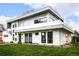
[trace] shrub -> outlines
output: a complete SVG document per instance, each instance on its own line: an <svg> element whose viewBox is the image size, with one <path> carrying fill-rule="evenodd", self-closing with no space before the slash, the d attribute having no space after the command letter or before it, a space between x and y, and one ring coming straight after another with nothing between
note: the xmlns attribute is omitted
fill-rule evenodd
<svg viewBox="0 0 79 59"><path fill-rule="evenodd" d="M13 43L13 41L10 41L10 43Z"/></svg>

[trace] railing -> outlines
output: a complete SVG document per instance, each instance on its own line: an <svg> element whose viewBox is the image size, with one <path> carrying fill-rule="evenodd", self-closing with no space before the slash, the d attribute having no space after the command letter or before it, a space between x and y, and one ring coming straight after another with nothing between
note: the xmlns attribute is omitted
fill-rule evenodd
<svg viewBox="0 0 79 59"><path fill-rule="evenodd" d="M16 30L25 29L35 28L48 26L52 26L53 24L53 26L58 24L62 24L64 23L58 20L49 22L42 23L34 24L27 26L29 25L26 26L16 27Z"/></svg>

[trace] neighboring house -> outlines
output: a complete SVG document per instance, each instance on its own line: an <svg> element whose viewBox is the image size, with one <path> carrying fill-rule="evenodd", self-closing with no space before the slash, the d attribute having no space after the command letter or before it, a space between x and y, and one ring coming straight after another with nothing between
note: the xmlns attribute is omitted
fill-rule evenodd
<svg viewBox="0 0 79 59"><path fill-rule="evenodd" d="M3 42L12 42L13 41L12 38L12 34L8 31L10 30L4 30L3 33Z"/></svg>
<svg viewBox="0 0 79 59"><path fill-rule="evenodd" d="M62 17L55 11L49 6L42 8L34 11L28 12L24 15L21 16L8 21L7 26L8 24L8 29L10 30L12 34L14 44L15 43L34 43L41 44L44 45L42 44L51 45L63 45L67 43L71 42L71 34L73 31L72 30L68 25L64 24L64 21Z"/></svg>
<svg viewBox="0 0 79 59"><path fill-rule="evenodd" d="M1 23L0 26L0 43L3 43L3 31L5 30L3 25Z"/></svg>
<svg viewBox="0 0 79 59"><path fill-rule="evenodd" d="M73 34L71 34L72 38L72 43L74 43L79 42L79 33L76 31L75 30Z"/></svg>

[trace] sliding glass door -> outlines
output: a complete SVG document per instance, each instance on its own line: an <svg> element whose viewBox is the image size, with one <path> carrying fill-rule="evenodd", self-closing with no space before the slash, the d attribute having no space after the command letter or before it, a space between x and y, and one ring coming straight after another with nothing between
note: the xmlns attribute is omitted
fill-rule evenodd
<svg viewBox="0 0 79 59"><path fill-rule="evenodd" d="M41 41L42 43L46 43L46 40L47 40L47 43L53 43L53 33L51 32L41 32ZM47 35L46 36L46 34L47 34ZM46 38L47 38L47 39L46 39Z"/></svg>
<svg viewBox="0 0 79 59"><path fill-rule="evenodd" d="M32 43L32 33L26 33L25 36L25 43Z"/></svg>
<svg viewBox="0 0 79 59"><path fill-rule="evenodd" d="M42 32L41 35L41 41L42 43L46 43L46 32Z"/></svg>
<svg viewBox="0 0 79 59"><path fill-rule="evenodd" d="M32 43L32 33L29 33L29 43Z"/></svg>
<svg viewBox="0 0 79 59"><path fill-rule="evenodd" d="M53 37L52 33L53 32L47 32L47 42L49 43L53 43L53 41L52 38L53 40L52 35Z"/></svg>
<svg viewBox="0 0 79 59"><path fill-rule="evenodd" d="M25 37L25 43L28 43L29 42L28 38L28 34L26 32Z"/></svg>

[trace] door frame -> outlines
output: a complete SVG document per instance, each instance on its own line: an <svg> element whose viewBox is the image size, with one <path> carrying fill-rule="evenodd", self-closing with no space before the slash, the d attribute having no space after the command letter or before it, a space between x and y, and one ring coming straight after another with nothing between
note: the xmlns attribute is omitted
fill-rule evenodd
<svg viewBox="0 0 79 59"><path fill-rule="evenodd" d="M17 43L22 43L21 40L21 33L19 33L19 42Z"/></svg>

